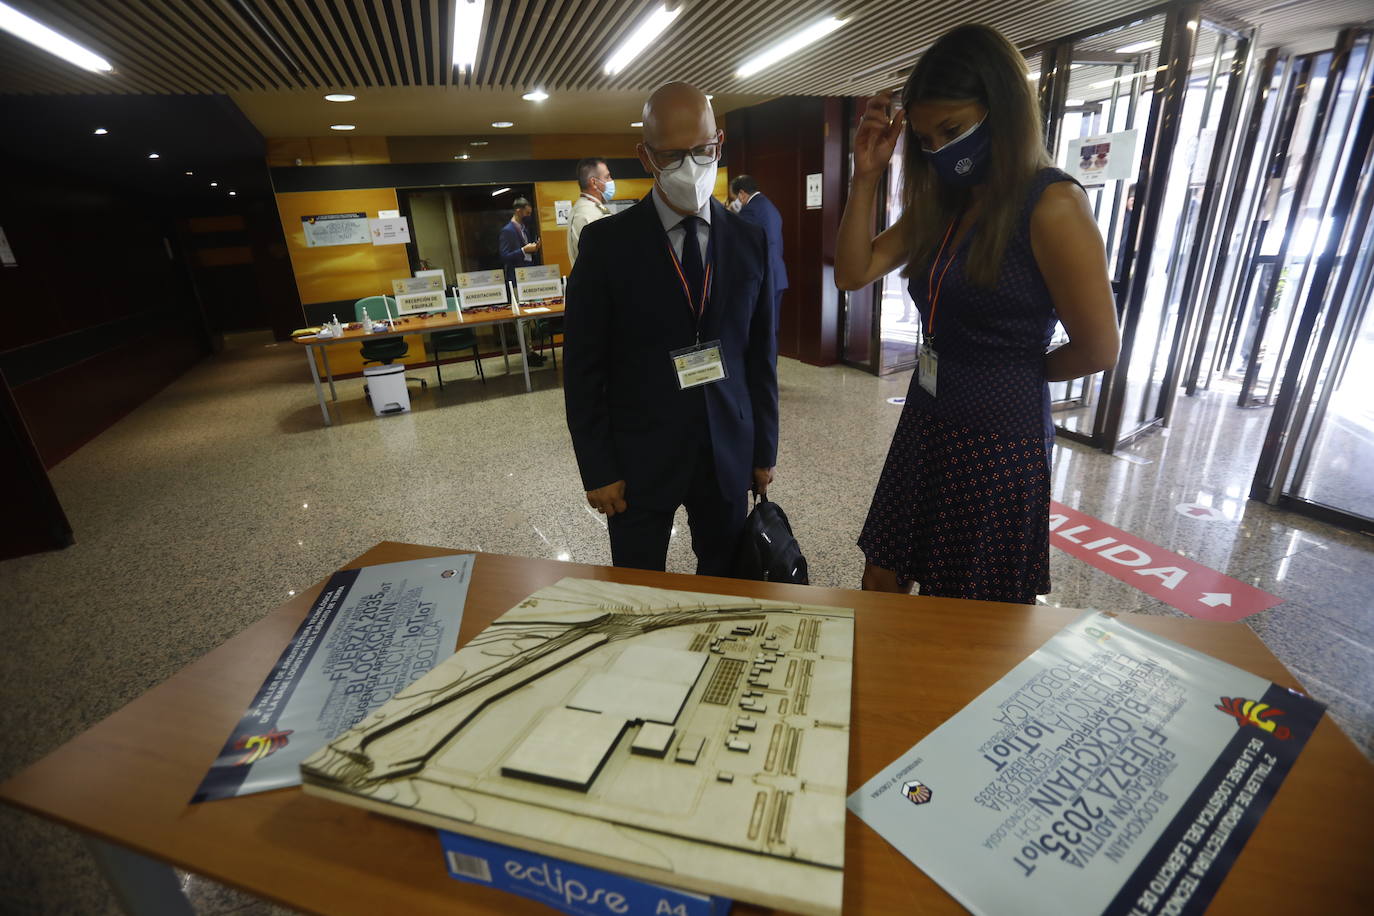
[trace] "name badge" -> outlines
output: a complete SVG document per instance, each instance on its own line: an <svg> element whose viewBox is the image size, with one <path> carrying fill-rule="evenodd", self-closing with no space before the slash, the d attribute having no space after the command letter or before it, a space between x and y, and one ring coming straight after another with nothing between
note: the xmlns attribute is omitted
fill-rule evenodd
<svg viewBox="0 0 1374 916"><path fill-rule="evenodd" d="M669 352L678 380L680 389L684 390L719 381L729 377L721 352L720 341L716 340Z"/></svg>
<svg viewBox="0 0 1374 916"><path fill-rule="evenodd" d="M934 350L927 344L923 343L918 353L917 376L920 387L933 397L936 397L938 368L938 357Z"/></svg>

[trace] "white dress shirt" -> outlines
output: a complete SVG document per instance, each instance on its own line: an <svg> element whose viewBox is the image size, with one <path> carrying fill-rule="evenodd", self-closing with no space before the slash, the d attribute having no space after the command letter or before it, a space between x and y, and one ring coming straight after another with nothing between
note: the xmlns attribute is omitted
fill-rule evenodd
<svg viewBox="0 0 1374 916"><path fill-rule="evenodd" d="M685 217L669 207L661 198L656 186L651 193L653 203L675 253L681 262L685 230L679 225ZM711 199L709 198L696 215L703 221L696 225L703 266L706 262L711 224Z"/></svg>

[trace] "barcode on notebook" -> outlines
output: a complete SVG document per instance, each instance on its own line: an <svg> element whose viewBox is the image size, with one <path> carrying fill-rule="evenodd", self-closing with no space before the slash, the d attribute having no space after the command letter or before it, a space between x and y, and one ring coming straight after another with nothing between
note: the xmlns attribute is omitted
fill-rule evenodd
<svg viewBox="0 0 1374 916"><path fill-rule="evenodd" d="M451 871L457 875L489 883L492 879L488 861L480 857L462 854L452 851L447 851L448 862Z"/></svg>

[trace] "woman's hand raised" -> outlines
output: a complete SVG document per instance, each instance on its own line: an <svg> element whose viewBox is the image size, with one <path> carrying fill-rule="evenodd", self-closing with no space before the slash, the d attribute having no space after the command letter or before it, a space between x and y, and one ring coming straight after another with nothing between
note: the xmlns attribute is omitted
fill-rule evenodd
<svg viewBox="0 0 1374 916"><path fill-rule="evenodd" d="M854 143L853 177L856 182L865 179L875 179L886 169L905 124L905 112L901 109L888 113L892 98L892 91L885 91L871 98L860 121Z"/></svg>

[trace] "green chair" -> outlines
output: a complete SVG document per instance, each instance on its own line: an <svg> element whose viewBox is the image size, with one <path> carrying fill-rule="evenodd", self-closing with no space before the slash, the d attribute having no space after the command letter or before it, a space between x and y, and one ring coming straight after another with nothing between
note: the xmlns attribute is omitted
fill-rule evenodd
<svg viewBox="0 0 1374 916"><path fill-rule="evenodd" d="M459 352L469 350L473 351L473 359L478 376L485 385L485 380L476 332L471 329L461 328L435 332L430 337L431 347L434 353L436 373L440 389L444 388L440 358L442 352ZM456 312L460 307L457 298L447 297L447 312Z"/></svg>
<svg viewBox="0 0 1374 916"><path fill-rule="evenodd" d="M408 345L404 337L398 336L364 341L361 346L361 353L364 364L370 363L390 364L408 354ZM396 301L390 296L372 296L356 301L355 306L355 321L362 321L364 309L372 320L377 321L398 316ZM427 380L416 377L406 377L407 382L418 382L422 389L427 389ZM365 383L364 390L365 395L369 392Z"/></svg>
<svg viewBox="0 0 1374 916"><path fill-rule="evenodd" d="M557 347L554 340L555 335L562 330L563 322L562 317L536 319L530 322L531 326L531 342L542 356L545 349L549 350L552 357L552 364L555 371L557 367Z"/></svg>

